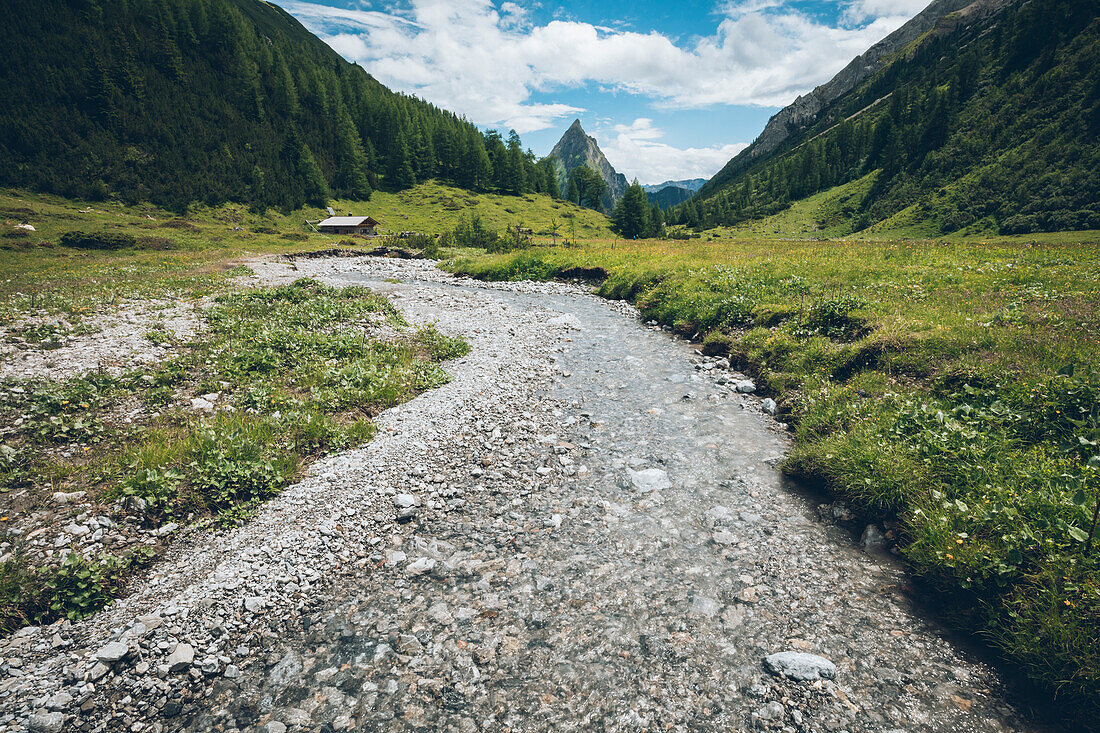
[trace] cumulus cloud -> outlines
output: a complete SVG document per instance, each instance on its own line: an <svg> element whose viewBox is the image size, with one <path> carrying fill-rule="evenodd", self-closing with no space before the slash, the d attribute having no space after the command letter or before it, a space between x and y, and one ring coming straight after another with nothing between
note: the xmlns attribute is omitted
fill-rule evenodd
<svg viewBox="0 0 1100 733"><path fill-rule="evenodd" d="M423 97L462 114L480 124L509 126L523 133L548 126L578 111L570 105L532 103L531 94L594 83L606 89L648 96L660 107L680 109L727 105L781 106L828 78L854 57L902 23L906 17L896 9L919 5L908 0L854 0L847 4L849 15L856 14L864 21L854 26L830 26L789 8L778 0L743 0L720 6L718 24L712 34L680 44L661 33L618 30L570 20L552 20L542 25L531 24L525 6L511 0L498 7L488 0L409 0L403 10L390 12L349 10L296 0L284 0L280 3L349 59L359 63L388 86ZM890 15L879 17L884 6L890 6Z"/></svg>
<svg viewBox="0 0 1100 733"><path fill-rule="evenodd" d="M678 148L659 141L665 134L648 118L639 118L629 125L619 124L596 132L601 148L613 166L630 180L637 178L643 183L659 183L669 180L678 180L694 178L710 178L730 159L747 147L746 143L737 143L698 148Z"/></svg>
<svg viewBox="0 0 1100 733"><path fill-rule="evenodd" d="M913 17L930 4L930 0L854 0L845 7L844 16L849 22L858 22L867 18L900 17L907 19Z"/></svg>

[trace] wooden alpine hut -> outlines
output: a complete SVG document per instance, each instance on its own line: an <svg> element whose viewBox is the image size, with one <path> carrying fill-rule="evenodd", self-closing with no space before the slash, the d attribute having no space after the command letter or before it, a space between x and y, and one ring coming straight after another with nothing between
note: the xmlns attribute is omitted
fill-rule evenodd
<svg viewBox="0 0 1100 733"><path fill-rule="evenodd" d="M319 232L333 234L357 234L371 236L376 235L376 228L381 223L368 216L332 216L316 224Z"/></svg>

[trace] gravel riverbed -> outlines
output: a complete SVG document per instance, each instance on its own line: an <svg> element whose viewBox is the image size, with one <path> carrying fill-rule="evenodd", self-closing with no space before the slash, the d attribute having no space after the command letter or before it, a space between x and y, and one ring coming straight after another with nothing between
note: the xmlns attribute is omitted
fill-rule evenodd
<svg viewBox="0 0 1100 733"><path fill-rule="evenodd" d="M643 327L629 305L601 301L579 286L539 283L486 285L456 280L424 261L359 259L252 262L257 282L270 283L308 276L333 284L366 284L390 295L409 320L468 338L472 353L446 365L452 382L382 414L379 434L368 446L314 463L307 478L261 508L254 520L231 533L188 533L126 598L86 621L23 630L0 644L0 730L81 731L577 730L1038 731L1007 702L996 673L955 646L904 595L905 576L888 556L868 553L845 530L821 520L813 501L786 484L776 466L786 447L785 435L743 378L657 329Z"/></svg>

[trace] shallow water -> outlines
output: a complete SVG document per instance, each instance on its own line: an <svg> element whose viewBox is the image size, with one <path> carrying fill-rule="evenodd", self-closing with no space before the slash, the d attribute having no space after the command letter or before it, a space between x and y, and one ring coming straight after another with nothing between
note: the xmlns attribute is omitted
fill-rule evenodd
<svg viewBox="0 0 1100 733"><path fill-rule="evenodd" d="M860 551L846 531L820 522L811 502L776 469L787 444L783 430L760 412L758 400L737 395L721 370L702 371L692 347L593 297L488 291L518 309L539 308L578 327L556 355L560 374L546 396L557 413L534 446L519 442L531 464L571 474L524 493L498 492L483 478L467 480L487 487L469 498L467 510L421 526L402 539L403 552L452 564L455 571L407 579L399 567L372 573L335 595L269 652L269 665L225 686L211 706L231 714L185 721L198 730L230 717L240 726L278 721L293 729L436 730L611 730L968 731L1031 730L1006 702L995 674L954 647L903 596L904 576L892 561ZM836 682L793 682L765 672L762 657L784 650L806 651L830 659L838 668ZM350 274L345 279L394 293L406 287ZM478 286L431 284L434 288L486 291ZM522 456L509 463L522 471Z"/></svg>

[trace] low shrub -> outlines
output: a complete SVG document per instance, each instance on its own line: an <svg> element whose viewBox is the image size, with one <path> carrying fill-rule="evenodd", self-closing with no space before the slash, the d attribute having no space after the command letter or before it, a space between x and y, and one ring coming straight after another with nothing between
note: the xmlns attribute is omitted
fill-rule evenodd
<svg viewBox="0 0 1100 733"><path fill-rule="evenodd" d="M70 231L61 236L59 242L61 246L80 249L105 250L116 250L128 247L134 247L137 243L137 239L132 235L123 233Z"/></svg>

